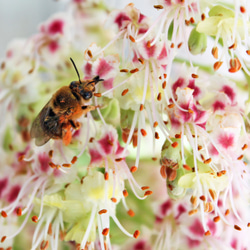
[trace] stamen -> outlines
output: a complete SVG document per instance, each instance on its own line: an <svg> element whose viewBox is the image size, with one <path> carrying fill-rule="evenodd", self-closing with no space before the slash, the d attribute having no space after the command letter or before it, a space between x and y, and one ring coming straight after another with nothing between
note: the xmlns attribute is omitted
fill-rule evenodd
<svg viewBox="0 0 250 250"><path fill-rule="evenodd" d="M211 232L209 230L205 232L204 235L206 236L210 236L211 234Z"/></svg>
<svg viewBox="0 0 250 250"><path fill-rule="evenodd" d="M134 217L135 215L134 211L130 209L127 211L127 213L130 217Z"/></svg>
<svg viewBox="0 0 250 250"><path fill-rule="evenodd" d="M127 190L123 190L123 196L126 197L128 196L128 191Z"/></svg>
<svg viewBox="0 0 250 250"><path fill-rule="evenodd" d="M138 238L140 234L140 231L138 230L136 230L133 235L134 238Z"/></svg>
<svg viewBox="0 0 250 250"><path fill-rule="evenodd" d="M42 250L46 250L49 246L49 241L47 240L48 241L43 240L40 246L40 249Z"/></svg>
<svg viewBox="0 0 250 250"><path fill-rule="evenodd" d="M1 216L5 218L8 216L6 212L5 211L1 211Z"/></svg>
<svg viewBox="0 0 250 250"><path fill-rule="evenodd" d="M87 50L87 53L90 58L93 58L92 52L89 50Z"/></svg>
<svg viewBox="0 0 250 250"><path fill-rule="evenodd" d="M101 97L103 95L100 93L94 93L94 96L97 97Z"/></svg>
<svg viewBox="0 0 250 250"><path fill-rule="evenodd" d="M146 130L144 129L139 130L141 131L142 136L144 136L144 138L147 134Z"/></svg>
<svg viewBox="0 0 250 250"><path fill-rule="evenodd" d="M198 78L198 75L193 73L191 76L193 77L191 78Z"/></svg>
<svg viewBox="0 0 250 250"><path fill-rule="evenodd" d="M213 67L216 72L219 68L220 68L223 63L222 61L219 61L215 62Z"/></svg>
<svg viewBox="0 0 250 250"><path fill-rule="evenodd" d="M129 38L131 42L135 43L135 41L134 36L133 38L130 34L129 37Z"/></svg>
<svg viewBox="0 0 250 250"><path fill-rule="evenodd" d="M22 209L21 208L17 208L16 212L17 216L22 216Z"/></svg>
<svg viewBox="0 0 250 250"><path fill-rule="evenodd" d="M196 209L192 209L194 210L190 210L188 213L189 216L191 216L197 213L199 211Z"/></svg>
<svg viewBox="0 0 250 250"><path fill-rule="evenodd" d="M100 215L103 214L107 213L107 209L103 209L98 212Z"/></svg>
<svg viewBox="0 0 250 250"><path fill-rule="evenodd" d="M153 125L154 129L155 128L158 126L158 122L156 120Z"/></svg>
<svg viewBox="0 0 250 250"><path fill-rule="evenodd" d="M122 73L126 73L130 71L127 69L121 69L120 72Z"/></svg>
<svg viewBox="0 0 250 250"><path fill-rule="evenodd" d="M158 9L163 9L165 7L161 5L155 5L153 6L154 8L160 10Z"/></svg>
<svg viewBox="0 0 250 250"><path fill-rule="evenodd" d="M121 95L124 96L128 93L129 89L127 88L128 89L124 89Z"/></svg>
<svg viewBox="0 0 250 250"><path fill-rule="evenodd" d="M53 156L53 152L55 151L51 150L48 152L49 159L50 158L54 157Z"/></svg>
<svg viewBox="0 0 250 250"><path fill-rule="evenodd" d="M147 196L151 195L153 192L154 191L148 190L144 193L144 197Z"/></svg>
<svg viewBox="0 0 250 250"><path fill-rule="evenodd" d="M120 162L124 159L122 158L116 158L115 160L116 162Z"/></svg>
<svg viewBox="0 0 250 250"><path fill-rule="evenodd" d="M175 138L177 139L181 139L181 134L175 134Z"/></svg>
<svg viewBox="0 0 250 250"><path fill-rule="evenodd" d="M137 171L137 167L136 166L133 166L130 168L130 172L133 173Z"/></svg>
<svg viewBox="0 0 250 250"><path fill-rule="evenodd" d="M130 70L130 73L133 74L139 71L139 69L137 68Z"/></svg>
<svg viewBox="0 0 250 250"><path fill-rule="evenodd" d="M47 233L48 235L52 236L52 223L50 223L49 226Z"/></svg>
<svg viewBox="0 0 250 250"><path fill-rule="evenodd" d="M211 163L212 159L210 158L209 158L205 160L204 163L204 164L208 164Z"/></svg>
<svg viewBox="0 0 250 250"><path fill-rule="evenodd" d="M240 9L241 13L245 13L246 11L245 7L244 6L240 6Z"/></svg>
<svg viewBox="0 0 250 250"><path fill-rule="evenodd" d="M195 22L194 18L192 17L191 16L190 21L193 25Z"/></svg>
<svg viewBox="0 0 250 250"><path fill-rule="evenodd" d="M31 219L32 219L33 222L37 223L38 221L38 217L34 215Z"/></svg>
<svg viewBox="0 0 250 250"><path fill-rule="evenodd" d="M178 44L177 47L179 49L180 49L183 43L182 42Z"/></svg>
<svg viewBox="0 0 250 250"><path fill-rule="evenodd" d="M197 197L195 196L191 196L190 201L194 208L195 207L197 206Z"/></svg>
<svg viewBox="0 0 250 250"><path fill-rule="evenodd" d="M74 156L71 161L72 164L75 164L78 158L76 157L78 156Z"/></svg>
<svg viewBox="0 0 250 250"><path fill-rule="evenodd" d="M209 188L209 192L213 200L217 199L216 198L216 194L214 190L210 189Z"/></svg>
<svg viewBox="0 0 250 250"><path fill-rule="evenodd" d="M71 164L65 163L61 165L64 167L69 168L71 167Z"/></svg>
<svg viewBox="0 0 250 250"><path fill-rule="evenodd" d="M229 215L230 211L229 209L226 209L225 214L225 216Z"/></svg>
<svg viewBox="0 0 250 250"><path fill-rule="evenodd" d="M234 225L234 229L237 229L235 230L241 231L242 230L238 225Z"/></svg>
<svg viewBox="0 0 250 250"><path fill-rule="evenodd" d="M144 62L143 58L138 58L138 61L142 64L144 64Z"/></svg>
<svg viewBox="0 0 250 250"><path fill-rule="evenodd" d="M211 52L215 59L218 59L218 47L213 47L212 50L212 52Z"/></svg>
<svg viewBox="0 0 250 250"><path fill-rule="evenodd" d="M241 155L236 159L238 160L242 160L244 156L245 155Z"/></svg>
<svg viewBox="0 0 250 250"><path fill-rule="evenodd" d="M174 148L178 147L178 142L175 142L170 145Z"/></svg>
<svg viewBox="0 0 250 250"><path fill-rule="evenodd" d="M104 230L103 228L102 234L105 236L107 236L109 232L109 228L105 228Z"/></svg>
<svg viewBox="0 0 250 250"><path fill-rule="evenodd" d="M217 216L213 218L213 221L216 223L220 221L220 216Z"/></svg>

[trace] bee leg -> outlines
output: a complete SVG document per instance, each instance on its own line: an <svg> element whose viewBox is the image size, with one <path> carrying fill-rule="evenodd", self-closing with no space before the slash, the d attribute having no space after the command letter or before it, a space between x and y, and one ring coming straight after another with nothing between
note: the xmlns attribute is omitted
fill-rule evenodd
<svg viewBox="0 0 250 250"><path fill-rule="evenodd" d="M62 137L63 143L67 146L71 141L72 137L71 126L70 122L65 124L64 124L62 128Z"/></svg>
<svg viewBox="0 0 250 250"><path fill-rule="evenodd" d="M69 120L69 121L71 125L75 130L79 130L81 126L81 123L77 121L76 122L72 120Z"/></svg>

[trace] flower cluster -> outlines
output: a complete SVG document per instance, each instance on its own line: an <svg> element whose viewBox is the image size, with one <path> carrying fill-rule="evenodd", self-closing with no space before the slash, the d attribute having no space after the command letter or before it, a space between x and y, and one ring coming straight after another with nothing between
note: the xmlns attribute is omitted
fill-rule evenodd
<svg viewBox="0 0 250 250"><path fill-rule="evenodd" d="M0 189L0 249L67 249L132 249L136 250L173 249L248 249L250 220L249 205L250 176L249 161L249 112L250 42L248 36L250 29L250 12L246 1L232 1L180 0L159 0L153 5L148 5L157 18L152 19L132 3L121 9L112 9L103 0L70 0L65 12L57 13L40 25L38 33L26 39L18 39L10 43L1 62L0 75L0 108L3 118L0 127L1 154Z"/></svg>

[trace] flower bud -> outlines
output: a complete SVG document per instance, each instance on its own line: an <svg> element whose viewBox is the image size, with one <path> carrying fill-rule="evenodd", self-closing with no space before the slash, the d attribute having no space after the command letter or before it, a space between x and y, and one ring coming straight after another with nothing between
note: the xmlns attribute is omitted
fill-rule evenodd
<svg viewBox="0 0 250 250"><path fill-rule="evenodd" d="M194 55L196 55L202 53L206 50L207 46L207 36L203 33L198 32L195 27L191 32L189 38L188 43L189 51Z"/></svg>

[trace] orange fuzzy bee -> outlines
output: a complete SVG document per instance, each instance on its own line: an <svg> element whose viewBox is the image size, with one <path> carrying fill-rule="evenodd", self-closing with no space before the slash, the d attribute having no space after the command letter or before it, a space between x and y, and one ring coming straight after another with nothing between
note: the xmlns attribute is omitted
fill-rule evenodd
<svg viewBox="0 0 250 250"><path fill-rule="evenodd" d="M86 103L92 98L93 93L95 90L95 85L100 81L104 81L97 76L90 80L81 81L79 73L75 65L74 61L70 58L77 73L79 81L75 81L71 82L69 86L64 86L55 92L52 97L49 101L43 108L38 115L34 121L31 128L30 134L32 138L35 138L35 144L38 146L42 146L51 139L62 139L65 145L68 145L71 141L72 135L71 128L75 129L79 129L80 123L75 120L90 111L97 108Z"/></svg>

